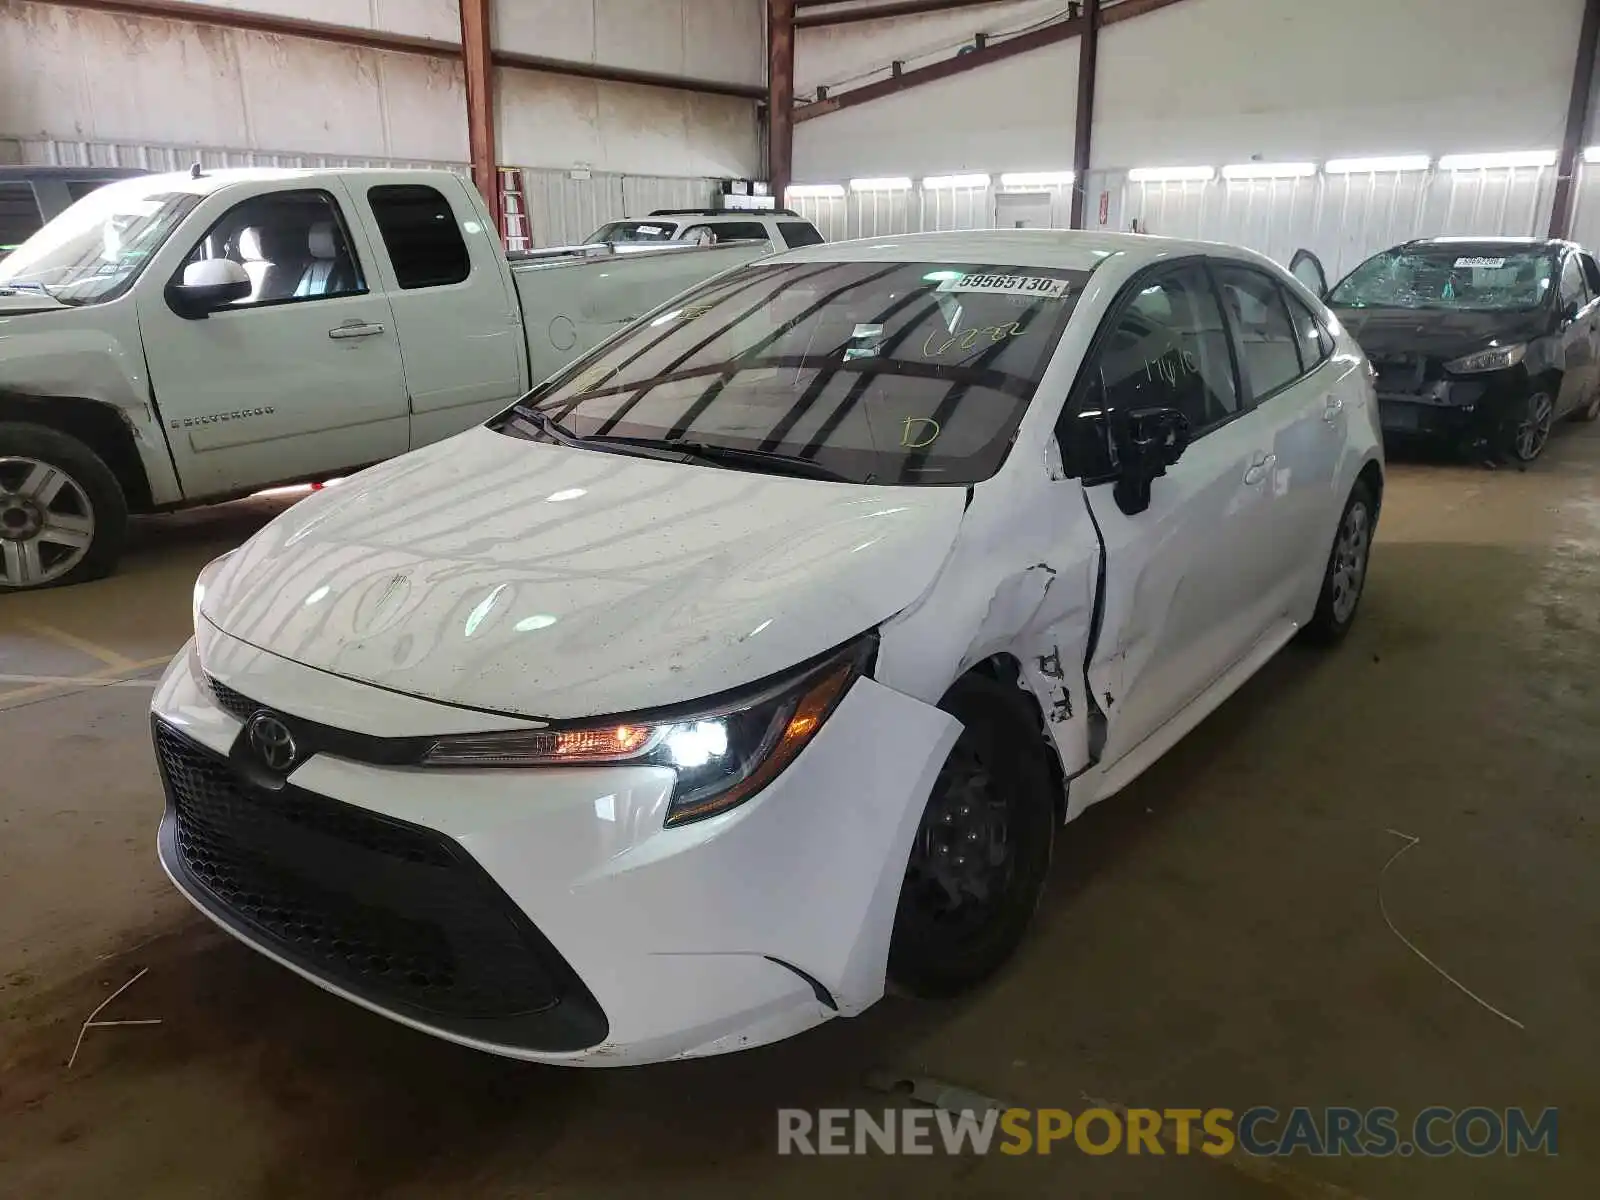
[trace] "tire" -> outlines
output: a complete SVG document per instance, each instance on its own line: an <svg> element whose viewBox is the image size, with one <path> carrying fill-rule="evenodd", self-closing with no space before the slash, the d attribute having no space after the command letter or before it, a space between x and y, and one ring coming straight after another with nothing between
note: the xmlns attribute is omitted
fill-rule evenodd
<svg viewBox="0 0 1600 1200"><path fill-rule="evenodd" d="M1587 406L1579 409L1572 414L1570 419L1575 422L1589 423L1600 420L1600 389L1597 389L1596 393Z"/></svg>
<svg viewBox="0 0 1600 1200"><path fill-rule="evenodd" d="M1365 480L1357 480L1342 512L1329 554L1315 613L1304 631L1306 640L1329 646L1342 640L1353 623L1364 589L1376 516L1376 501L1370 486Z"/></svg>
<svg viewBox="0 0 1600 1200"><path fill-rule="evenodd" d="M925 998L949 997L971 988L996 972L1018 947L1033 916L1048 874L1056 815L1054 784L1036 714L1018 689L978 676L967 676L954 685L940 706L963 723L963 730L941 770L919 824L898 903L888 962L889 981L896 991ZM969 849L987 843L989 863L974 861Z"/></svg>
<svg viewBox="0 0 1600 1200"><path fill-rule="evenodd" d="M1536 460L1547 445L1554 422L1555 399L1551 392L1542 388L1535 388L1526 398L1516 431L1510 442L1509 454L1514 461L1526 465Z"/></svg>
<svg viewBox="0 0 1600 1200"><path fill-rule="evenodd" d="M115 567L125 540L128 512L125 494L111 470L88 446L71 436L45 426L19 422L0 422L0 592L24 591L75 584L107 575Z"/></svg>

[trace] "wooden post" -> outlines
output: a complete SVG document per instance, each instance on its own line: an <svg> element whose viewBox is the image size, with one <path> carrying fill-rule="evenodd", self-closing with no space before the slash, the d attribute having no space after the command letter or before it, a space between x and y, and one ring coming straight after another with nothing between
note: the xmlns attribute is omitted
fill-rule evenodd
<svg viewBox="0 0 1600 1200"><path fill-rule="evenodd" d="M494 126L494 89L491 38L492 19L491 0L459 0L466 99L469 152L473 180L493 214L497 231L504 236L497 162L497 148Z"/></svg>
<svg viewBox="0 0 1600 1200"><path fill-rule="evenodd" d="M786 191L792 177L794 111L794 0L768 0L768 67L767 176L777 207L784 207Z"/></svg>

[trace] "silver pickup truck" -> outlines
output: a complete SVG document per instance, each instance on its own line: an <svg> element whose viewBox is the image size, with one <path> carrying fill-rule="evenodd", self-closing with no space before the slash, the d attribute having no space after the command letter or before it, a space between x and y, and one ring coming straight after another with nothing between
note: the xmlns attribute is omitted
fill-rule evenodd
<svg viewBox="0 0 1600 1200"><path fill-rule="evenodd" d="M482 198L468 182L450 172L405 170L200 170L188 173L144 176L107 184L78 201L0 262L0 591L73 583L109 573L119 556L128 515L212 503L276 485L332 478L450 436L488 417L647 310L711 275L771 251L766 242L735 242L621 255L602 245L506 256Z"/></svg>

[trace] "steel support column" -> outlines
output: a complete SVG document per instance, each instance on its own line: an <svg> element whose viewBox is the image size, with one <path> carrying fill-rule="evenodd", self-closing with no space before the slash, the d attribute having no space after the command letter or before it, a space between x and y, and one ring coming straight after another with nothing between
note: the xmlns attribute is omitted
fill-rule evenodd
<svg viewBox="0 0 1600 1200"><path fill-rule="evenodd" d="M1095 98L1100 7L1099 0L1084 0L1083 11L1084 26L1080 41L1074 158L1074 176L1071 200L1070 226L1074 229L1085 229L1085 209L1087 178L1090 169Z"/></svg>
<svg viewBox="0 0 1600 1200"><path fill-rule="evenodd" d="M494 87L491 40L492 17L490 0L459 0L465 85L469 156L474 182L493 213L497 230L504 234L497 166L497 148L494 126Z"/></svg>
<svg viewBox="0 0 1600 1200"><path fill-rule="evenodd" d="M1576 197L1576 182L1579 158L1586 135L1595 79L1597 49L1600 45L1600 0L1587 0L1579 38L1563 142L1560 154L1550 233L1551 237L1564 238L1570 235Z"/></svg>
<svg viewBox="0 0 1600 1200"><path fill-rule="evenodd" d="M778 207L784 207L786 190L792 178L794 112L794 24L795 0L768 0L767 32L768 38L767 169L767 176Z"/></svg>

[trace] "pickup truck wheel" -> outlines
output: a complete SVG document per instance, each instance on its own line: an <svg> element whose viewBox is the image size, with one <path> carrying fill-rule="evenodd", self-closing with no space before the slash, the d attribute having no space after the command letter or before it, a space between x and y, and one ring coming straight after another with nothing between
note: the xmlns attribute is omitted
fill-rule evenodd
<svg viewBox="0 0 1600 1200"><path fill-rule="evenodd" d="M965 726L941 769L917 829L899 899L888 960L889 980L895 991L929 998L953 995L972 987L998 970L1019 945L1036 908L1049 870L1056 809L1038 719L1016 687L971 675L954 684L941 706Z"/></svg>
<svg viewBox="0 0 1600 1200"><path fill-rule="evenodd" d="M1578 410L1574 413L1571 419L1578 422L1594 422L1600 419L1600 390L1597 390L1596 394L1586 407Z"/></svg>
<svg viewBox="0 0 1600 1200"><path fill-rule="evenodd" d="M103 576L113 568L122 548L128 515L125 497L114 474L91 449L75 438L48 427L18 422L0 422L0 591L19 591L72 584Z"/></svg>
<svg viewBox="0 0 1600 1200"><path fill-rule="evenodd" d="M1371 489L1365 481L1357 480L1343 511L1325 569L1323 583L1314 616L1303 632L1308 640L1331 645L1343 638L1352 624L1364 589L1374 526L1375 503Z"/></svg>

